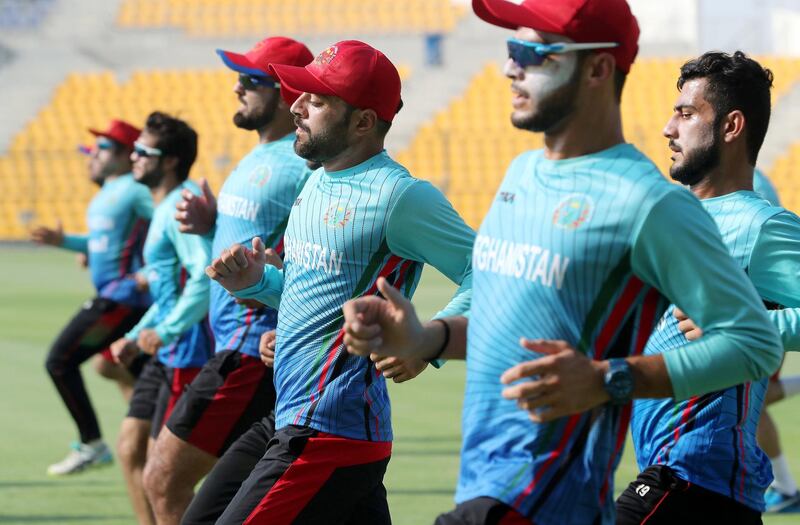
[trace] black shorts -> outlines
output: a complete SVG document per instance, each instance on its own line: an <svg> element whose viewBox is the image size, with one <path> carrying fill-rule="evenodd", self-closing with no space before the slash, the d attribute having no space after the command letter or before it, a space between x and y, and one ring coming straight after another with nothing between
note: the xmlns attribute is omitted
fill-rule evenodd
<svg viewBox="0 0 800 525"><path fill-rule="evenodd" d="M274 412L255 423L228 448L205 479L183 516L181 525L214 525L232 500L243 483L266 452L268 445L274 434Z"/></svg>
<svg viewBox="0 0 800 525"><path fill-rule="evenodd" d="M275 405L275 390L273 381L272 368L265 366L260 359L232 350L217 352L203 367L200 373L188 387L166 424L170 431L181 439L212 455L220 457L228 447L254 424L271 413Z"/></svg>
<svg viewBox="0 0 800 525"><path fill-rule="evenodd" d="M267 450L218 521L217 525L295 524L300 525L387 525L391 523L383 479L391 454L391 442L374 442L349 439L320 432L307 427L290 426L278 429L268 446Z"/></svg>
<svg viewBox="0 0 800 525"><path fill-rule="evenodd" d="M168 367L154 358L147 362L135 384L129 405L127 417L151 421L151 437L156 438L164 422L168 417L182 393L185 387L199 372L200 368L189 368L177 369Z"/></svg>
<svg viewBox="0 0 800 525"><path fill-rule="evenodd" d="M488 497L480 497L459 503L455 509L438 517L433 525L531 525L532 521L501 501Z"/></svg>
<svg viewBox="0 0 800 525"><path fill-rule="evenodd" d="M616 501L617 525L674 525L702 525L715 524L762 525L761 513L730 498L678 478L668 466L655 465L647 468L625 490Z"/></svg>

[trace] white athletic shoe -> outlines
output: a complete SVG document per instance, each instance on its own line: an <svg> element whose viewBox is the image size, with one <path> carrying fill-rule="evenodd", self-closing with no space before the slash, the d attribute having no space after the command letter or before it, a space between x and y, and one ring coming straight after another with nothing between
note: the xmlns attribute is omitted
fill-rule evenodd
<svg viewBox="0 0 800 525"><path fill-rule="evenodd" d="M70 444L71 451L64 460L49 466L47 470L48 475L55 476L59 476L73 474L83 471L88 468L112 464L113 460L111 452L107 445L100 440L92 444L85 444L78 442L74 442Z"/></svg>

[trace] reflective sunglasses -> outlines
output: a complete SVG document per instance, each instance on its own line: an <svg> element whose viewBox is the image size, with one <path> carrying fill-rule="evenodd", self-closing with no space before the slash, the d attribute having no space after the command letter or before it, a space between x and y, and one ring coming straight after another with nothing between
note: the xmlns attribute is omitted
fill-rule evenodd
<svg viewBox="0 0 800 525"><path fill-rule="evenodd" d="M138 156L144 158L155 157L159 157L163 155L162 150L144 145L137 141L134 144L134 153Z"/></svg>
<svg viewBox="0 0 800 525"><path fill-rule="evenodd" d="M611 42L599 43L554 43L548 44L542 43L530 42L510 37L507 41L508 55L517 65L524 69L530 66L538 66L542 64L550 54L560 54L583 50L600 49L616 47L620 44Z"/></svg>
<svg viewBox="0 0 800 525"><path fill-rule="evenodd" d="M111 140L104 137L100 137L96 139L95 148L99 150L109 150L113 149L114 145Z"/></svg>
<svg viewBox="0 0 800 525"><path fill-rule="evenodd" d="M239 82L245 90L254 90L260 87L271 87L279 89L281 85L269 76L259 76L255 75L239 74Z"/></svg>

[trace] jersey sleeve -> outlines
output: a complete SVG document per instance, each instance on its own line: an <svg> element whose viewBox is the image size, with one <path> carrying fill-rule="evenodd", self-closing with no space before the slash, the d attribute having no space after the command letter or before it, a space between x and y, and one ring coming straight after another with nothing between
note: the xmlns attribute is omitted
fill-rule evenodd
<svg viewBox="0 0 800 525"><path fill-rule="evenodd" d="M284 270L275 267L271 265L265 265L261 280L257 283L249 287L233 292L234 296L241 299L254 299L274 309L278 309L284 285Z"/></svg>
<svg viewBox="0 0 800 525"><path fill-rule="evenodd" d="M176 254L180 264L187 274L187 278L178 300L172 309L155 328L163 344L171 343L195 324L199 322L207 315L209 306L209 279L205 273L205 268L210 262L211 244L207 236L182 234L178 231L177 223L174 219L169 221L168 234L173 243Z"/></svg>
<svg viewBox="0 0 800 525"><path fill-rule="evenodd" d="M435 317L442 317L462 314L470 308L472 293L472 279L471 256L475 233L464 221L441 192L428 182L415 180L394 203L387 220L387 243L392 253L404 258L429 264L436 268L459 287L452 299Z"/></svg>
<svg viewBox="0 0 800 525"><path fill-rule="evenodd" d="M83 235L67 234L69 235L64 235L61 247L68 250L81 253L88 254L88 235Z"/></svg>
<svg viewBox="0 0 800 525"><path fill-rule="evenodd" d="M670 191L654 205L635 233L631 258L633 270L642 280L656 288L690 317L705 333L701 339L663 354L675 398L679 400L762 378L770 374L779 366L782 352L778 336L754 287L744 272L731 258L712 219L688 191Z"/></svg>

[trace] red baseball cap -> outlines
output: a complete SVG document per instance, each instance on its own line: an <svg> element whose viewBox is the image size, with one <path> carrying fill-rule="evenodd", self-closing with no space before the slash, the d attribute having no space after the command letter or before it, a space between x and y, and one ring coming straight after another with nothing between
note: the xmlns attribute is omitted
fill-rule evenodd
<svg viewBox="0 0 800 525"><path fill-rule="evenodd" d="M259 42L249 51L244 55L218 49L216 51L223 61L230 69L242 73L259 76L269 76L268 65L271 63L286 64L298 66L304 66L313 60L313 55L307 46L293 39L285 37L269 37Z"/></svg>
<svg viewBox="0 0 800 525"><path fill-rule="evenodd" d="M401 83L399 73L391 61L380 51L363 42L352 40L339 42L329 47L317 56L314 61L304 67L300 67L270 63L269 68L270 74L278 79L282 86L281 93L286 101L293 103L299 94L306 92L315 94L337 96L352 106L362 109L373 109L381 120L391 122L398 110L401 98Z"/></svg>
<svg viewBox="0 0 800 525"><path fill-rule="evenodd" d="M141 133L140 129L124 121L115 119L110 121L108 127L104 130L100 130L89 128L88 131L94 135L107 138L125 146L132 148L135 142Z"/></svg>
<svg viewBox="0 0 800 525"><path fill-rule="evenodd" d="M565 36L578 43L616 42L619 46L601 50L614 56L616 60L616 68L627 74L638 52L639 25L625 0L472 0L473 9L477 16L491 24L511 29L522 27Z"/></svg>

